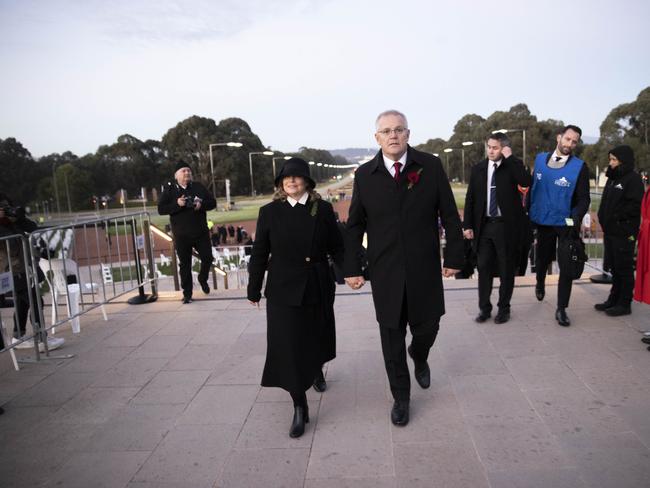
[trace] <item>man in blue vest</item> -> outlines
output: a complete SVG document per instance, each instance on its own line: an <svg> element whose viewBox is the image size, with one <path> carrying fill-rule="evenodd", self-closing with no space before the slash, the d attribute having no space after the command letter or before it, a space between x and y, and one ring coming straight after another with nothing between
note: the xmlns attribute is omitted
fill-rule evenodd
<svg viewBox="0 0 650 488"><path fill-rule="evenodd" d="M551 153L541 153L537 155L533 172L529 218L537 227L536 277L535 293L538 300L543 300L545 295L545 280L547 269L556 253L557 239L562 239L579 226L590 205L589 182L589 170L584 162L572 154L580 140L582 133L581 129L574 125L567 125L558 133L556 149ZM570 320L566 313L571 293L572 279L560 265L557 304L555 317L560 326L570 326Z"/></svg>

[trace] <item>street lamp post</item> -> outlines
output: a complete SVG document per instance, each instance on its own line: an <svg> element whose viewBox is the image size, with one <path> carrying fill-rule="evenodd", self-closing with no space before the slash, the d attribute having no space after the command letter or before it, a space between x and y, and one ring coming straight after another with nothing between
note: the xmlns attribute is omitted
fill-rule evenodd
<svg viewBox="0 0 650 488"><path fill-rule="evenodd" d="M249 166L250 176L251 192L251 196L255 197L254 182L253 175L252 160L252 156L256 154L266 155L268 156L272 156L275 152L271 151L266 150L268 151L256 152L249 152Z"/></svg>
<svg viewBox="0 0 650 488"><path fill-rule="evenodd" d="M213 153L212 148L216 146L225 146L239 148L243 146L243 144L238 142L226 142L222 143L215 143L209 144L209 152L210 160L211 176L212 188L213 196L216 202L216 188L214 176L214 172Z"/></svg>
<svg viewBox="0 0 650 488"><path fill-rule="evenodd" d="M56 161L52 161L52 174L53 182L55 193L56 203L57 207L57 211L60 217L61 212L60 207L59 197L58 186L55 171L55 167Z"/></svg>
<svg viewBox="0 0 650 488"><path fill-rule="evenodd" d="M275 182L276 176L276 168L275 161L280 159L287 160L291 159L291 156L284 156L282 157L273 157L272 160L273 177L273 181Z"/></svg>
<svg viewBox="0 0 650 488"><path fill-rule="evenodd" d="M523 150L523 163L525 167L526 165L526 129L501 129L491 132L494 133L500 132L505 134L511 132L522 132Z"/></svg>

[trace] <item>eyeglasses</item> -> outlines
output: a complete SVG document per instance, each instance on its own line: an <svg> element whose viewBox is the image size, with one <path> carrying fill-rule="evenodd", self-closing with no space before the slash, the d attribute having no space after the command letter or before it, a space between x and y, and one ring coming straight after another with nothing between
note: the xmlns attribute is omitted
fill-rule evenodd
<svg viewBox="0 0 650 488"><path fill-rule="evenodd" d="M400 127L398 127L394 129L386 129L378 130L377 133L383 136L389 136L393 133L395 133L395 135L400 136L407 131L408 131L408 128Z"/></svg>

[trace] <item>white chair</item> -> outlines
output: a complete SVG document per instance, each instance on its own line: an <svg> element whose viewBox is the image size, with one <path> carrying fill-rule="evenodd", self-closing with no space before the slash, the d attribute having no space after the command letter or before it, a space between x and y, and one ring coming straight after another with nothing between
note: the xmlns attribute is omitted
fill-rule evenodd
<svg viewBox="0 0 650 488"><path fill-rule="evenodd" d="M101 268L103 281L106 285L107 284L113 283L113 277L111 269L112 268L108 265L102 263L100 264Z"/></svg>
<svg viewBox="0 0 650 488"><path fill-rule="evenodd" d="M226 260L230 260L231 257L229 248L225 247L224 246L222 253L223 251L223 255Z"/></svg>
<svg viewBox="0 0 650 488"><path fill-rule="evenodd" d="M68 317L78 313L80 293L98 293L99 286L95 283L81 283L78 266L76 262L70 259L49 259L51 260L40 259L39 266L45 276L49 287L52 300L52 323L56 323L58 314L58 296L65 296L68 313ZM77 282L72 284L67 284L67 275L74 275ZM74 331L79 329L78 317L73 320L72 326ZM103 303L100 307L104 320L108 321ZM56 331L52 329L53 334Z"/></svg>
<svg viewBox="0 0 650 488"><path fill-rule="evenodd" d="M171 263L171 262L170 258L167 258L162 252L160 255L160 265L170 265Z"/></svg>

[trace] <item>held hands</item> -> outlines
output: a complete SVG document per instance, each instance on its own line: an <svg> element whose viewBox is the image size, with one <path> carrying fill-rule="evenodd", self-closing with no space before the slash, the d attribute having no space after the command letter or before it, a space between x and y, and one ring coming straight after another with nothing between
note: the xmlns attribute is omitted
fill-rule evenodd
<svg viewBox="0 0 650 488"><path fill-rule="evenodd" d="M357 290L361 288L365 283L363 276L357 276L353 277L346 277L345 280L349 287L353 289L353 290Z"/></svg>
<svg viewBox="0 0 650 488"><path fill-rule="evenodd" d="M463 237L468 240L470 240L474 239L473 229L467 229L463 231Z"/></svg>
<svg viewBox="0 0 650 488"><path fill-rule="evenodd" d="M249 300L249 304L253 305L251 306L256 306L259 310L260 304L259 306L259 301L256 302Z"/></svg>
<svg viewBox="0 0 650 488"><path fill-rule="evenodd" d="M457 269L449 268L444 268L443 266L442 271L442 275L447 278L452 277L461 270Z"/></svg>

